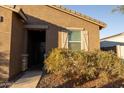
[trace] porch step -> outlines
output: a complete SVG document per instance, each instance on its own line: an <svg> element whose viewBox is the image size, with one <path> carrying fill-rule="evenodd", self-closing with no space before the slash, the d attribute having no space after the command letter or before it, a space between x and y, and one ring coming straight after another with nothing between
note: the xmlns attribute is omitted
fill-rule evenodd
<svg viewBox="0 0 124 93"><path fill-rule="evenodd" d="M23 76L14 83L10 88L36 88L37 85L41 77L42 73L42 71L29 71L25 72Z"/></svg>

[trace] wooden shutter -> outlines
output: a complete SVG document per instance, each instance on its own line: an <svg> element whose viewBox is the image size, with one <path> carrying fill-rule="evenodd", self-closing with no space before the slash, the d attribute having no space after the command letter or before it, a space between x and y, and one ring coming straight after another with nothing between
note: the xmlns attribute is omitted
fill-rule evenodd
<svg viewBox="0 0 124 93"><path fill-rule="evenodd" d="M81 31L81 50L85 50L88 51L88 31Z"/></svg>
<svg viewBox="0 0 124 93"><path fill-rule="evenodd" d="M63 32L65 31L61 32L61 48L68 48L68 32Z"/></svg>

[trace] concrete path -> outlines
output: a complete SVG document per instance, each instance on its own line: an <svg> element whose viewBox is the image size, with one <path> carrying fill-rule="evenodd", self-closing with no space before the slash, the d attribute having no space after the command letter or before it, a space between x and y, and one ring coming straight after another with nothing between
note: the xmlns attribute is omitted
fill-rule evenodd
<svg viewBox="0 0 124 93"><path fill-rule="evenodd" d="M10 88L36 88L37 85L41 77L42 73L41 71L29 71L25 72L23 76L14 83Z"/></svg>

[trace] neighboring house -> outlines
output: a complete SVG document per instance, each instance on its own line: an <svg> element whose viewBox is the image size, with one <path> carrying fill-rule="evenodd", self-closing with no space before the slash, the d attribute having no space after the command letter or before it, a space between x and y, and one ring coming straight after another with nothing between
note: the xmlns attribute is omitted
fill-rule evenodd
<svg viewBox="0 0 124 93"><path fill-rule="evenodd" d="M1 60L2 58L0 65L0 76L2 77L11 78L15 76L22 71L23 61L26 61L26 57L28 56L28 60L27 65L28 63L28 69L31 68L37 68L38 66L42 67L44 58L45 53L46 54L54 48L67 48L75 50L82 50L91 51L96 49L100 49L100 46L99 31L106 26L106 24L90 17L76 12L65 8L61 6L54 6L46 5L42 6L0 6L0 50Z"/></svg>
<svg viewBox="0 0 124 93"><path fill-rule="evenodd" d="M116 52L118 57L122 58L123 60L124 58L124 32L122 33L111 36L101 39L101 49L109 51L110 50L112 50Z"/></svg>

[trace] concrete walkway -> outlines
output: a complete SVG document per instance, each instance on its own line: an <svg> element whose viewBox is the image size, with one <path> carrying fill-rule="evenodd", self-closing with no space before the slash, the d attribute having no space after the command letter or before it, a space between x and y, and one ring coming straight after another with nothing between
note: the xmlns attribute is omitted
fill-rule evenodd
<svg viewBox="0 0 124 93"><path fill-rule="evenodd" d="M29 71L25 72L23 76L14 83L10 88L36 88L37 85L41 77L42 73L41 71Z"/></svg>

